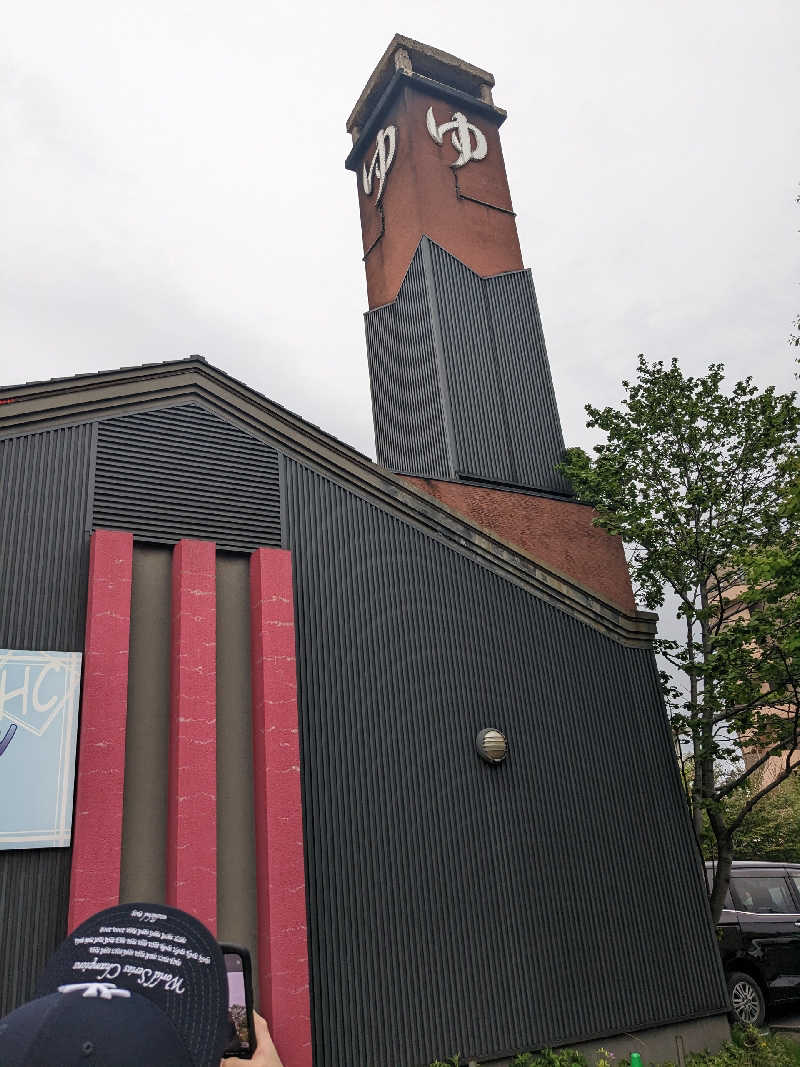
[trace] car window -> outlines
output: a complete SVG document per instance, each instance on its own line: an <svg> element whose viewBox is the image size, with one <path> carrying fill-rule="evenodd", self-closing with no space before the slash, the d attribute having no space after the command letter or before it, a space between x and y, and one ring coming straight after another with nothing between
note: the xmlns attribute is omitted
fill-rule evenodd
<svg viewBox="0 0 800 1067"><path fill-rule="evenodd" d="M792 913L796 910L787 885L782 876L754 876L737 874L733 882L733 889L741 909L752 913L765 914L781 914Z"/></svg>
<svg viewBox="0 0 800 1067"><path fill-rule="evenodd" d="M791 873L790 877L794 884L797 893L800 895L800 874Z"/></svg>

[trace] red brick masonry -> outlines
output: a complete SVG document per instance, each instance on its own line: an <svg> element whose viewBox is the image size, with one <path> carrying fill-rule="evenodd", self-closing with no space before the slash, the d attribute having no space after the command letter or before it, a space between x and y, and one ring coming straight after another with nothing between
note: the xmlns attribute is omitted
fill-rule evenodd
<svg viewBox="0 0 800 1067"><path fill-rule="evenodd" d="M79 753L76 791L68 925L70 931L95 912L118 903L119 894L125 757L133 540L131 533L98 529L91 538Z"/></svg>
<svg viewBox="0 0 800 1067"><path fill-rule="evenodd" d="M360 163L357 180L364 252L371 248L365 263L369 305L371 309L394 300L422 235L426 234L482 277L522 269L523 265L498 130L490 116L472 114L467 104L462 106L470 121L477 124L487 139L488 151L484 160L469 163L456 173L450 164L458 157L448 135L442 147L431 138L426 125L426 110L432 106L437 123L450 121L456 106L411 87L404 87L382 120L383 126L396 125L396 154L386 179L381 211L377 210L375 190L369 197L363 192ZM375 138L369 139L362 162L368 167L376 146ZM459 198L456 189L456 177L462 194L472 199ZM485 203L503 209L498 212Z"/></svg>
<svg viewBox="0 0 800 1067"><path fill-rule="evenodd" d="M567 576L629 614L635 613L635 603L621 539L591 525L595 512L585 505L521 493L429 479L403 477L407 482L536 560L545 566Z"/></svg>
<svg viewBox="0 0 800 1067"><path fill-rule="evenodd" d="M295 637L291 552L279 549L261 548L251 555L251 645L253 700L253 740L259 939L259 969L261 1008L268 1022L285 1067L311 1067L312 1060L304 854L301 799Z"/></svg>

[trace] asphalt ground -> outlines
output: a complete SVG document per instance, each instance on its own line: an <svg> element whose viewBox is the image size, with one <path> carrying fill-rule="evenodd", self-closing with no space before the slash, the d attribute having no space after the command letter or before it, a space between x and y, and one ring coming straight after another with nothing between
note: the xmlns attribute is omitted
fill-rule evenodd
<svg viewBox="0 0 800 1067"><path fill-rule="evenodd" d="M796 1004L771 1010L766 1021L770 1029L776 1032L782 1032L796 1037L800 1041L800 1007Z"/></svg>

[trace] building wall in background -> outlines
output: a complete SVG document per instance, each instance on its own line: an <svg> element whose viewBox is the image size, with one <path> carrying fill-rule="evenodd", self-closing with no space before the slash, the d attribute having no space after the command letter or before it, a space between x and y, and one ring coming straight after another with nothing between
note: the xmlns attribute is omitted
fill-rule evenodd
<svg viewBox="0 0 800 1067"><path fill-rule="evenodd" d="M459 1050L466 1058L487 1058L723 1012L726 996L697 853L690 831L651 651L624 647L298 463L288 462L286 475L287 537L295 568L302 762L315 1052L317 1067L376 1062L375 1049L392 1049L391 1062L415 1066ZM499 768L482 763L474 749L477 733L493 725L508 735L509 757Z"/></svg>
<svg viewBox="0 0 800 1067"><path fill-rule="evenodd" d="M280 539L280 514L249 505L251 492L268 501L284 500L283 539L293 556L314 1049L316 1067L372 1062L376 1048L391 1048L395 1063L420 1064L453 1050L485 1057L519 1048L573 1041L725 1011L725 995L701 878L687 824L650 651L618 643L472 559L468 545L418 527L297 461L198 404L116 417L100 423L96 482L105 486L94 524L134 529L127 757L121 877L122 896L160 896L165 877L168 678L170 542L201 533L240 553L217 552L217 631L226 630L217 652L217 716L227 735L217 754L218 851L219 935L253 938L255 894L247 803L253 785L244 752L249 697L239 675L245 669L245 567L252 537ZM93 427L89 424L4 443L23 498L18 518L6 520L3 574L28 581L29 595L3 639L83 646L81 604L92 475ZM30 995L35 975L65 928L69 850L11 856L1 863L4 1009ZM497 769L481 763L475 751L476 733L494 724L509 736L510 758ZM55 543L72 570L54 595ZM167 477L171 488L157 516L146 511ZM205 494L202 479L223 468L230 490L218 479Z"/></svg>

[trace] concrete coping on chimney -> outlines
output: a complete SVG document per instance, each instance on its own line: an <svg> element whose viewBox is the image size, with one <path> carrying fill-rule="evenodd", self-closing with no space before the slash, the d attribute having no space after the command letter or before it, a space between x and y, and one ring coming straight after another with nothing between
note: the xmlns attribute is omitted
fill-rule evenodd
<svg viewBox="0 0 800 1067"><path fill-rule="evenodd" d="M396 33L373 71L347 121L346 128L355 142L396 72L419 75L454 89L485 104L493 105L491 90L496 81L491 73L441 50Z"/></svg>

